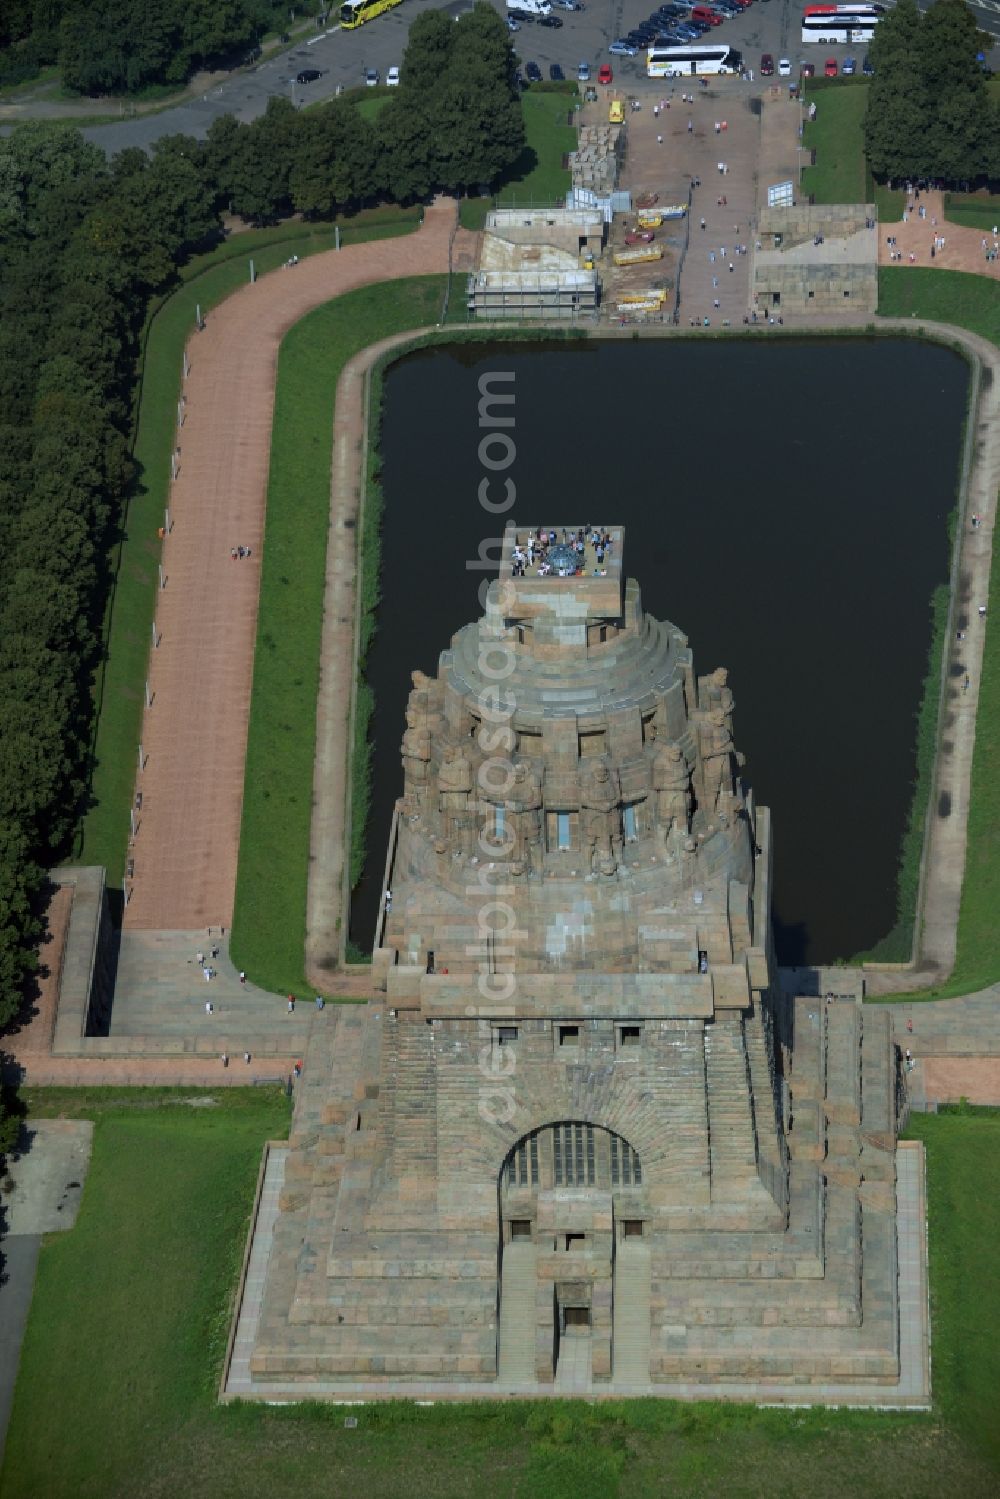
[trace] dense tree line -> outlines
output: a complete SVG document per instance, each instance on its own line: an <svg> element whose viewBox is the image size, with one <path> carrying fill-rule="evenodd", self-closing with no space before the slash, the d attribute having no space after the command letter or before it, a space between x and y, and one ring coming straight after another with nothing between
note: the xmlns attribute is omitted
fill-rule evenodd
<svg viewBox="0 0 1000 1499"><path fill-rule="evenodd" d="M976 55L987 50L991 40L981 33L963 0L938 0L922 13L914 0L901 0L877 25L869 52L876 72L870 83L864 127L866 150L871 169L878 178L893 181L927 179L956 184L1000 179L1000 108L988 94L987 78Z"/></svg>
<svg viewBox="0 0 1000 1499"><path fill-rule="evenodd" d="M124 152L111 164L73 129L32 123L0 142L0 566L0 1021L14 1013L39 929L38 902L45 866L62 853L82 810L91 724L90 681L98 656L107 582L107 558L130 477L128 437L135 344L149 294L168 283L179 258L215 232L215 200L192 162L168 140L150 161L142 152Z"/></svg>
<svg viewBox="0 0 1000 1499"><path fill-rule="evenodd" d="M0 8L0 83L17 82L34 76L42 66L57 65L65 86L82 94L133 93L151 85L181 85L199 67L228 62L254 45L266 30L283 27L289 12L284 0L4 0Z"/></svg>
<svg viewBox="0 0 1000 1499"><path fill-rule="evenodd" d="M431 12L415 22L403 65L403 83L373 125L365 122L348 99L300 115L281 99L250 127L222 119L204 144L179 135L162 139L151 154L127 149L110 162L72 128L42 123L22 126L0 142L0 1026L18 1010L39 937L45 869L65 855L87 801L92 689L108 592L110 550L119 529L132 475L128 443L133 404L137 340L151 295L168 286L183 258L221 236L220 210L229 204L252 221L272 221L295 208L318 218L378 196L408 199L493 179L516 159L524 142L507 33L490 6L480 5L456 24Z"/></svg>

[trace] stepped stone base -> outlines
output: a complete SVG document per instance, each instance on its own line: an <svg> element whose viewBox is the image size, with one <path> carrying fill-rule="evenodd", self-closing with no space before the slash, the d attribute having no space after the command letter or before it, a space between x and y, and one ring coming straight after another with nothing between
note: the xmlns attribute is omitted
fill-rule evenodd
<svg viewBox="0 0 1000 1499"><path fill-rule="evenodd" d="M253 1319L239 1330L239 1392L265 1398L448 1393L468 1395L733 1391L760 1398L903 1399L896 1161L898 1063L885 1014L864 1014L854 974L820 996L777 985L770 936L770 820L741 779L732 737L733 696L723 669L699 678L682 632L644 614L637 585L623 578L621 529L548 528L547 562L526 565L523 534L510 527L482 621L456 634L434 679L415 672L403 744L404 794L396 806L371 1000L314 1035L272 1215L266 1275L252 1285ZM507 773L497 778L496 657L505 661Z"/></svg>
<svg viewBox="0 0 1000 1499"><path fill-rule="evenodd" d="M848 1383L877 1403L899 1389L900 1357L893 1070L887 1016L845 1001L798 998L775 1016L776 1043L788 1068L776 1091L785 1116L787 1198L780 1207L759 1183L742 1204L708 1202L697 1208L657 1207L653 1186L636 1190L627 1204L609 1194L589 1216L590 1238L606 1231L608 1252L561 1247L552 1231L557 1210L540 1199L532 1243L507 1242L498 1289L496 1191L450 1194L446 1180L433 1183L419 1171L420 1151L447 1151L448 1134L462 1124L448 1101L448 1061L439 1053L426 1083L423 1135L410 1118L406 1146L415 1160L414 1177L389 1183L377 1167L379 1129L400 1100L387 1097L382 1084L389 1060L431 1049L431 1028L415 1017L389 1017L383 1000L343 1012L312 1044L300 1093L245 1394L273 1398L276 1392L402 1394L427 1388L549 1394L557 1387L554 1317L559 1291L587 1308L591 1346L590 1387L595 1391L711 1389L723 1385L811 1391ZM759 1014L731 1018L701 1051L739 1055L740 1038L755 1033ZM609 1243L615 1211L643 1215L644 1238L619 1241L613 1266ZM729 1134L734 1108L718 1104Z"/></svg>

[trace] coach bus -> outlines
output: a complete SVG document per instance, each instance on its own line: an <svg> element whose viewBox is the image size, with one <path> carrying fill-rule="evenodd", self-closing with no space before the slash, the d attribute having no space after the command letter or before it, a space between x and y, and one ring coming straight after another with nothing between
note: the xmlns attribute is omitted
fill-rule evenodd
<svg viewBox="0 0 1000 1499"><path fill-rule="evenodd" d="M683 46L651 47L647 54L647 76L651 78L677 78L695 75L718 75L742 72L742 54L724 42L715 44L706 42Z"/></svg>
<svg viewBox="0 0 1000 1499"><path fill-rule="evenodd" d="M340 11L340 21L341 29L354 29L399 4L402 0L346 0Z"/></svg>
<svg viewBox="0 0 1000 1499"><path fill-rule="evenodd" d="M871 40L876 25L884 13L884 6L876 3L854 4L809 5L803 10L802 25L802 43L816 42L825 44L846 43L866 43Z"/></svg>

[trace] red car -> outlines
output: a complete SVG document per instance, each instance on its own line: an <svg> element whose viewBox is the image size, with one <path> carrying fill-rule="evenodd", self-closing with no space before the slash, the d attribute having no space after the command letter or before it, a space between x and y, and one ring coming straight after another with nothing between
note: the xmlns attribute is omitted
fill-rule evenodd
<svg viewBox="0 0 1000 1499"><path fill-rule="evenodd" d="M762 55L759 69L761 76L772 76L774 72L774 62L772 54L768 53L763 53Z"/></svg>
<svg viewBox="0 0 1000 1499"><path fill-rule="evenodd" d="M598 83L602 85L610 85L613 81L613 71L611 65L605 63L600 66L598 74Z"/></svg>
<svg viewBox="0 0 1000 1499"><path fill-rule="evenodd" d="M651 230L634 230L626 233L625 238L625 243L629 246L644 243L652 243L655 239L655 231Z"/></svg>
<svg viewBox="0 0 1000 1499"><path fill-rule="evenodd" d="M838 75L838 64L835 58L828 58L824 65L824 73L827 78L836 78Z"/></svg>

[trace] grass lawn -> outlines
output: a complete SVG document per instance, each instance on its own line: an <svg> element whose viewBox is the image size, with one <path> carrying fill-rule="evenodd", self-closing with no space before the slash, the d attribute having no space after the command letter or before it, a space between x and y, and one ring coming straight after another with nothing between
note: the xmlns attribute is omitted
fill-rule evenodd
<svg viewBox="0 0 1000 1499"><path fill-rule="evenodd" d="M359 100L356 106L359 113L366 121L373 122L389 102L392 96L390 92L382 94L373 94L369 97Z"/></svg>
<svg viewBox="0 0 1000 1499"><path fill-rule="evenodd" d="M816 151L816 165L802 171L802 191L813 195L817 204L866 202L867 173L864 154L862 125L867 99L867 87L863 84L815 89L814 84L808 84L806 98L816 103L817 115L814 121L805 123L803 145Z"/></svg>
<svg viewBox="0 0 1000 1499"><path fill-rule="evenodd" d="M155 608L160 545L156 535L168 499L170 453L175 441L176 405L180 389L182 354L200 303L203 315L248 280L248 260L253 257L259 275L279 267L292 251L302 257L334 247L334 226L295 223L232 235L221 247L193 260L184 270L182 286L161 303L147 325L133 453L139 471L124 519L122 541L114 564L117 575L110 604L105 665L95 686L96 726L90 809L84 820L76 853L81 862L106 865L109 887L119 886L123 874L152 621ZM409 232L418 225L418 210L381 209L342 222L343 243Z"/></svg>
<svg viewBox="0 0 1000 1499"><path fill-rule="evenodd" d="M275 407L235 911L231 949L233 961L261 986L276 992L301 992L306 986L303 970L316 705L329 511L334 393L343 364L358 351L392 333L435 323L439 319L447 276L427 276L359 289L316 310L291 328L280 349Z"/></svg>
<svg viewBox="0 0 1000 1499"><path fill-rule="evenodd" d="M971 195L952 192L945 195L945 214L949 221L978 229L985 233L991 233L995 225L1000 225L1000 194L978 193Z"/></svg>
<svg viewBox="0 0 1000 1499"><path fill-rule="evenodd" d="M1000 1376L1000 1218L1000 1121L996 1118L921 1117L915 1127L929 1151L936 1408L932 1415L741 1408L651 1400L416 1407L405 1402L356 1409L357 1429L345 1430L343 1408L219 1406L214 1401L261 1144L288 1129L283 1098L255 1090L224 1090L217 1108L193 1108L142 1092L89 1098L77 1109L69 1092L28 1093L33 1113L82 1113L96 1119L93 1160L76 1229L49 1239L42 1253L0 1486L6 1499L311 1499L362 1493L370 1499L516 1496L520 1499L644 1499L648 1496L842 1499L846 1496L986 1499L997 1492L1000 1458L994 1396Z"/></svg>
<svg viewBox="0 0 1000 1499"><path fill-rule="evenodd" d="M526 147L506 176L496 195L496 201L502 206L562 206L570 184L570 171L563 166L563 158L577 146L577 127L568 123L576 91L536 91L528 88L521 97L526 136ZM460 206L460 220L463 227L477 230L482 227L486 213L493 205L494 197L464 199Z"/></svg>
<svg viewBox="0 0 1000 1499"><path fill-rule="evenodd" d="M966 867L959 917L957 959L953 975L945 985L910 996L892 997L910 1003L976 991L1000 979L1000 930L995 915L1000 906L1000 650L992 627L987 634L978 710L969 813ZM879 270L879 313L883 316L926 318L965 327L1000 344L1000 285L968 273L890 266ZM1000 610L1000 532L995 532L990 597L990 619Z"/></svg>

